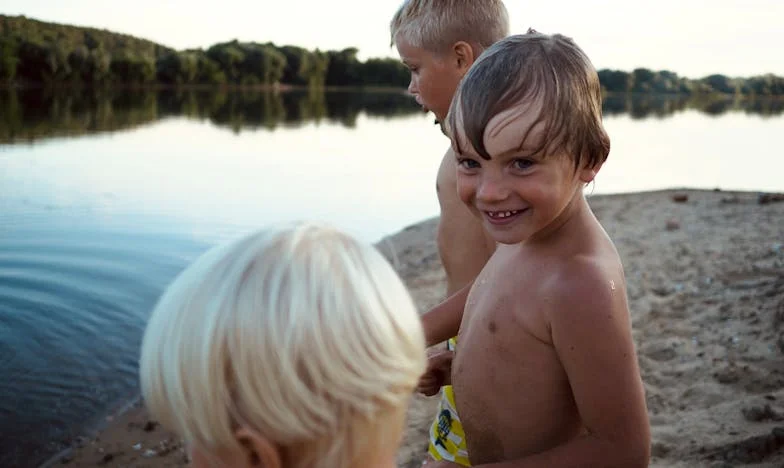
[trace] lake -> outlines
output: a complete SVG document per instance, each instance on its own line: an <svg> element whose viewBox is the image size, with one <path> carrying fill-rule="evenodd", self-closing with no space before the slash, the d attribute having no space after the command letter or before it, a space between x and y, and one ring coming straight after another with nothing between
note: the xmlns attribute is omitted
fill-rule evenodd
<svg viewBox="0 0 784 468"><path fill-rule="evenodd" d="M146 319L161 291L186 264L215 243L270 224L305 219L326 221L372 243L409 225L439 214L434 188L435 174L448 141L410 98L401 93L361 92L245 92L173 91L61 93L0 91L0 400L0 466L32 466L61 448L73 435L100 422L108 411L136 397L138 348ZM784 100L701 99L610 96L605 101L605 124L612 140L611 156L589 191L592 195L685 187L732 190L784 191L784 157L781 146L784 130Z"/></svg>

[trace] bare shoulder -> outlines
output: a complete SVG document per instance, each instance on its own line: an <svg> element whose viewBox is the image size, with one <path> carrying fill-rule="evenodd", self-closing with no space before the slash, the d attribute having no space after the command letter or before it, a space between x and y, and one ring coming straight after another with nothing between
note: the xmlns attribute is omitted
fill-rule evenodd
<svg viewBox="0 0 784 468"><path fill-rule="evenodd" d="M576 255L559 262L545 286L547 296L553 298L552 305L548 312L550 321L571 323L595 320L600 317L617 316L625 321L628 315L625 279L621 262L614 249L604 248L598 253Z"/></svg>
<svg viewBox="0 0 784 468"><path fill-rule="evenodd" d="M558 266L547 286L551 299L547 308L548 322L553 345L568 378L579 413L585 427L595 440L607 445L606 456L618 459L612 466L647 466L650 448L650 433L643 385L640 375L632 332L624 278L621 262L611 245L594 255L577 255Z"/></svg>

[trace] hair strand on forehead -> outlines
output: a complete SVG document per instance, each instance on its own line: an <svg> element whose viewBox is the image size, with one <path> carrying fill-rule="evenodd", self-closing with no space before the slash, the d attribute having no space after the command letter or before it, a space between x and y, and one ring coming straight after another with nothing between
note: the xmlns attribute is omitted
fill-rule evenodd
<svg viewBox="0 0 784 468"><path fill-rule="evenodd" d="M535 126L544 124L544 130L531 153L542 153L546 156L564 153L573 159L575 167L595 167L605 161L609 153L610 140L602 125L601 106L601 88L596 71L587 56L571 39L561 35L544 35L530 28L527 34L511 36L496 43L483 53L463 79L451 104L447 125L456 151L462 151L461 144L470 144L479 156L490 159L485 143L487 128L490 121L501 113L516 107L522 107L521 112L538 112L536 118L526 120L532 122L521 134L518 150L522 150Z"/></svg>

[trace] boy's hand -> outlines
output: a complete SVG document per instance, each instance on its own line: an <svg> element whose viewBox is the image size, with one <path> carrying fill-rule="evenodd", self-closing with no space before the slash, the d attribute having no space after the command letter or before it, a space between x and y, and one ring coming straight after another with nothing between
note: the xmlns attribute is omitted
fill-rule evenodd
<svg viewBox="0 0 784 468"><path fill-rule="evenodd" d="M441 350L429 354L427 369L419 381L416 390L426 396L432 396L438 393L442 386L451 384L451 369L454 356L454 351L448 350Z"/></svg>

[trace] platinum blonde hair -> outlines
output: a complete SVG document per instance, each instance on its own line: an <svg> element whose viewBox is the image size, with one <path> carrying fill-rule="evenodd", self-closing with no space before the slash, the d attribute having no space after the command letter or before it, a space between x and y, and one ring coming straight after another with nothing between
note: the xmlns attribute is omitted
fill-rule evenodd
<svg viewBox="0 0 784 468"><path fill-rule="evenodd" d="M390 25L391 41L393 46L401 37L414 46L436 53L442 53L458 41L465 41L480 52L499 40L509 35L509 16L503 1L499 0L405 0L394 15Z"/></svg>
<svg viewBox="0 0 784 468"><path fill-rule="evenodd" d="M412 299L398 275L378 251L333 228L311 224L298 224L290 227L260 231L208 251L182 272L165 291L153 311L143 338L140 362L141 389L146 404L153 416L188 440L210 450L239 449L234 433L240 424L253 429L283 450L286 467L345 468L380 444L400 443L389 439L402 430L402 421L412 392L426 365L424 333ZM388 430L391 419L398 430Z"/></svg>

